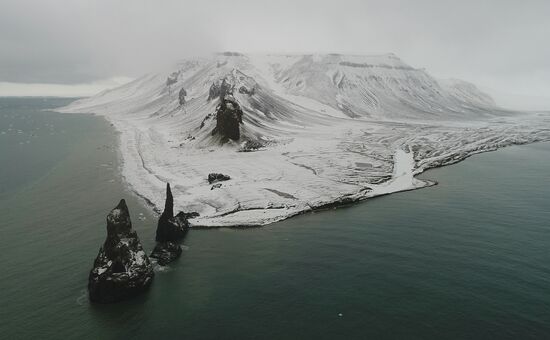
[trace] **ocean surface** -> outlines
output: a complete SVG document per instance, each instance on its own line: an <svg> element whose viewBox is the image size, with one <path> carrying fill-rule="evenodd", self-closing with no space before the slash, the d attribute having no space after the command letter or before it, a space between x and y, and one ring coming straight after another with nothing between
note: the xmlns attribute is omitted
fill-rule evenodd
<svg viewBox="0 0 550 340"><path fill-rule="evenodd" d="M550 143L512 147L472 157L456 165L428 171L422 177L439 181L439 186L385 196L344 208L307 214L262 228L246 229L191 230L186 239L183 256L164 271L157 272L151 291L135 299L112 305L90 305L86 290L88 273L106 234L105 216L123 197L127 200L134 225L146 250L152 250L157 217L133 194L129 192L119 174L116 133L105 119L89 115L65 115L42 110L67 104L71 99L39 98L0 98L0 339L158 339L163 338L212 339L550 339Z"/></svg>

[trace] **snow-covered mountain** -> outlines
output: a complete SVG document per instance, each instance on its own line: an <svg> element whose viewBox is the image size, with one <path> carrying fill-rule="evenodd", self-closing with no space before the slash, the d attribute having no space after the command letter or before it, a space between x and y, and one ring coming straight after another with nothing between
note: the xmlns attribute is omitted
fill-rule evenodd
<svg viewBox="0 0 550 340"><path fill-rule="evenodd" d="M423 70L411 67L392 54L376 56L310 55L245 55L233 53L223 53L209 59L205 58L182 61L175 69L162 74L145 76L121 87L75 103L70 107L74 111L81 111L112 115L133 115L156 120L166 118L179 132L204 140L213 127L213 118L220 100L211 96L211 90L215 87L227 86L233 97L243 111L241 128L244 138L257 139L263 137L275 137L286 132L289 126L301 126L319 123L331 124L327 118L363 118L379 120L390 120L477 119L494 114L497 108L491 98L471 84L455 80L438 81ZM179 94L183 88L185 104L180 104Z"/></svg>
<svg viewBox="0 0 550 340"><path fill-rule="evenodd" d="M124 161L123 175L136 192L158 207L162 205L162 191L167 180L173 183L176 205L186 210L197 211L202 215L193 221L196 226L265 224L324 205L360 199L390 192L419 187L430 184L413 178L413 174L432 166L454 162L474 153L506 145L547 139L548 133L546 117L523 115L519 122L516 113L500 110L490 97L467 82L456 80L437 80L424 70L411 67L392 54L376 56L322 55L246 55L235 53L221 53L211 57L185 60L166 72L142 77L125 85L73 103L60 111L75 113L94 113L104 115L121 131L121 148ZM231 180L213 187L205 180L211 171L231 175Z"/></svg>

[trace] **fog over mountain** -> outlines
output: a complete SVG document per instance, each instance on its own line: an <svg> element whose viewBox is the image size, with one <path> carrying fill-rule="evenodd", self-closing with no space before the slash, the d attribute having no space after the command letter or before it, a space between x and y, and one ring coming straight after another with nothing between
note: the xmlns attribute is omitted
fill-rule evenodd
<svg viewBox="0 0 550 340"><path fill-rule="evenodd" d="M217 0L205 2L161 1L83 1L51 0L39 1L3 0L0 5L0 39L2 46L0 57L0 83L77 84L99 82L115 77L137 77L182 58L219 51L286 53L340 53L365 55L394 53L417 67L424 67L436 77L453 77L467 80L497 93L546 97L550 82L550 47L546 42L550 26L547 19L550 8L548 1L526 1L519 7L515 1L465 1L459 2L428 0L418 1L369 1L347 0L337 2L319 1L250 1L229 2ZM4 93L10 87L4 84Z"/></svg>

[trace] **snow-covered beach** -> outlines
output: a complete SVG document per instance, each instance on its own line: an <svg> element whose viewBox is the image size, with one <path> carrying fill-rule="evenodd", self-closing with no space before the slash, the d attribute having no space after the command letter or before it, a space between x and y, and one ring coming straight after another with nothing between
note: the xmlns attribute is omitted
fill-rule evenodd
<svg viewBox="0 0 550 340"><path fill-rule="evenodd" d="M405 64L393 54L374 56L313 55L297 56L243 55L226 52L209 58L187 60L167 72L143 77L119 88L78 101L58 111L70 113L93 113L105 116L120 133L120 153L123 161L122 174L129 186L158 210L164 203L163 192L166 182L171 182L176 210L199 212L200 216L189 221L196 227L243 226L265 225L314 209L361 200L400 191L419 188L433 184L413 177L429 168L455 163L475 153L494 150L504 146L550 140L550 115L543 113L511 112L498 108L490 98L470 84L459 81L438 81L424 71ZM219 134L216 117L223 97L216 94L226 86L230 102L242 109L238 140L228 139ZM208 173L224 173L232 178L214 186L207 181Z"/></svg>

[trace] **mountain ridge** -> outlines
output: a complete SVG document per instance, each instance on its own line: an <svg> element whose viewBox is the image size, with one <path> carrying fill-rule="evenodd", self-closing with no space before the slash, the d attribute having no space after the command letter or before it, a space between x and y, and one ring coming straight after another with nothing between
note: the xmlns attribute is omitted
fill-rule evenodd
<svg viewBox="0 0 550 340"><path fill-rule="evenodd" d="M493 116L500 111L490 97L480 91L472 84L462 81L438 81L423 70L411 67L393 54L370 56L331 54L292 55L256 54L247 55L234 52L225 52L206 58L195 58L182 61L168 72L143 76L128 84L76 102L64 110L82 112L91 110L95 113L109 115L141 114L143 119L151 119L155 117L174 117L173 123L187 129L187 135L209 144L207 135L201 129L214 130L211 118L215 116L219 102L210 100L215 84L225 84L231 88L232 100L243 109L243 138L257 142L263 137L269 139L284 136L290 125L297 127L320 124L329 124L334 118L345 119L402 120L442 119L447 120L476 119ZM180 104L178 93L183 89L186 93L184 105Z"/></svg>

